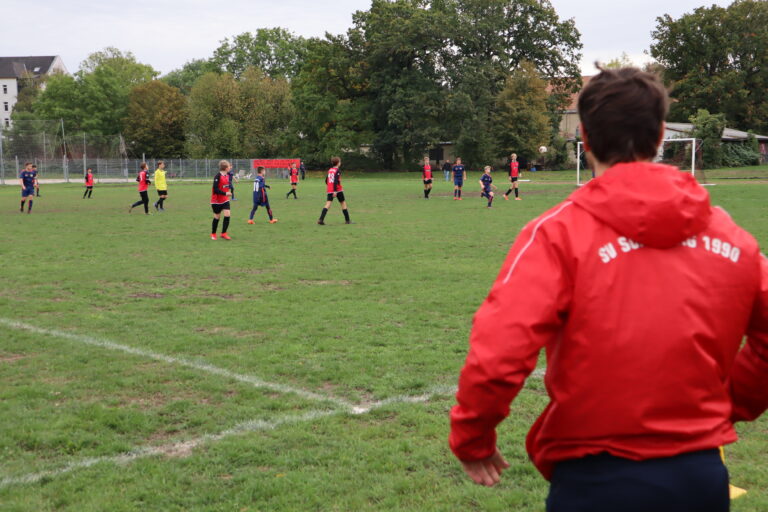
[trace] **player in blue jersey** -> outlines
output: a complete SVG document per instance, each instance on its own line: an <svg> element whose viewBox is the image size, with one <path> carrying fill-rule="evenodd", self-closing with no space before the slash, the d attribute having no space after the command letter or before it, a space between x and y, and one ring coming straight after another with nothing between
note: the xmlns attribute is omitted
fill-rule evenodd
<svg viewBox="0 0 768 512"><path fill-rule="evenodd" d="M269 217L269 223L273 224L279 221L274 218L269 202L266 189L272 188L266 185L264 176L265 168L263 167L258 167L257 171L257 175L254 180L253 201L253 205L248 222L248 224L254 224L254 216L259 206L265 207Z"/></svg>
<svg viewBox="0 0 768 512"><path fill-rule="evenodd" d="M463 184L466 179L466 171L462 163L461 157L456 159L456 164L452 167L452 171L454 180L454 200L461 200L461 197Z"/></svg>
<svg viewBox="0 0 768 512"><path fill-rule="evenodd" d="M494 191L497 187L492 184L493 180L491 174L491 166L485 166L484 170L484 174L480 177L479 183L481 187L481 197L484 197L488 199L487 207L491 209L494 196Z"/></svg>
<svg viewBox="0 0 768 512"><path fill-rule="evenodd" d="M29 199L27 214L31 213L33 205L33 199L35 195L35 187L37 183L36 171L33 170L31 163L27 162L25 165L24 169L19 175L21 190L21 194L20 213L23 213L25 202Z"/></svg>
<svg viewBox="0 0 768 512"><path fill-rule="evenodd" d="M231 196L231 200L234 201L238 201L235 197L234 184L236 180L237 182L237 176L232 168L231 167L227 173L227 174L229 178L229 189L232 195Z"/></svg>

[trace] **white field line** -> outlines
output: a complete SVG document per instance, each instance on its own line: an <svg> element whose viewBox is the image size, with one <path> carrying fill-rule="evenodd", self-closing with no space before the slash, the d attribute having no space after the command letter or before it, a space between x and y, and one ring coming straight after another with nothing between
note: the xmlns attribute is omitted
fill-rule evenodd
<svg viewBox="0 0 768 512"><path fill-rule="evenodd" d="M157 456L188 456L193 450L206 443L216 442L232 436L267 430L274 430L281 426L309 422L336 415L347 414L362 415L389 405L408 403L412 404L425 403L437 396L450 395L456 393L456 386L443 385L431 388L421 395L402 395L375 402L368 405L355 407L351 410L317 410L298 415L282 416L271 421L259 420L252 420L240 423L231 428L215 434L207 434L200 437L159 446L140 447L118 455L95 457L75 461L58 468L14 477L5 477L0 480L0 489L12 486L37 483L45 479L51 479L81 469L88 468L101 463L124 465L139 459ZM541 368L533 372L531 377L536 378L543 376L545 369Z"/></svg>
<svg viewBox="0 0 768 512"><path fill-rule="evenodd" d="M334 397L327 396L277 383L268 382L254 376L236 373L226 369L217 367L204 362L170 356L143 349L120 344L107 340L57 330L40 328L32 325L0 317L0 325L19 330L70 340L78 343L126 353L174 365L182 366L247 384L255 387L298 396L312 401L329 402L351 411L356 407L350 402Z"/></svg>

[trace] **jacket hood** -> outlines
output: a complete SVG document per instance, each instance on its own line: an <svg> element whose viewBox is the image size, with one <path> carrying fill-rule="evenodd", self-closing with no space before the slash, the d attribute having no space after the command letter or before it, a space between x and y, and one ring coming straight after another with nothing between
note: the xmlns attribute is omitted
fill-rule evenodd
<svg viewBox="0 0 768 512"><path fill-rule="evenodd" d="M645 162L619 163L607 170L604 174L573 193L570 198L573 202L621 234L649 247L670 248L699 233L710 223L711 209L709 195L691 174L683 172L672 166Z"/></svg>

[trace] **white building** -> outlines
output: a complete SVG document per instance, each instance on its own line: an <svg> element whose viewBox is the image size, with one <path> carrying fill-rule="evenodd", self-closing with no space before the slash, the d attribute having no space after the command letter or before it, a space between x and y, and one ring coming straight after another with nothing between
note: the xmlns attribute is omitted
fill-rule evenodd
<svg viewBox="0 0 768 512"><path fill-rule="evenodd" d="M0 127L11 127L11 115L17 100L21 79L31 77L35 78L57 72L64 73L68 72L60 56L28 56L26 57L0 57Z"/></svg>

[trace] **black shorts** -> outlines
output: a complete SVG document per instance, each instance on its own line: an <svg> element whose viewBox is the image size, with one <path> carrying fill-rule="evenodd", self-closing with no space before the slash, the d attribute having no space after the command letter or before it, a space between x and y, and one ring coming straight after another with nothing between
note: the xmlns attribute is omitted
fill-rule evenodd
<svg viewBox="0 0 768 512"><path fill-rule="evenodd" d="M86 186L85 188L88 190L92 190L93 188L93 186Z"/></svg>
<svg viewBox="0 0 768 512"><path fill-rule="evenodd" d="M423 180L423 182L425 185L430 184L432 184L433 180L431 179L427 179Z"/></svg>
<svg viewBox="0 0 768 512"><path fill-rule="evenodd" d="M517 177L510 177L510 182L513 183L517 182L519 178Z"/></svg>
<svg viewBox="0 0 768 512"><path fill-rule="evenodd" d="M344 192L342 191L341 191L336 193L336 199L337 199L339 203L344 202L345 200ZM327 196L327 201L333 201L334 197L334 193L328 193Z"/></svg>
<svg viewBox="0 0 768 512"><path fill-rule="evenodd" d="M224 210L230 210L230 203L228 200L227 202L219 204L211 204L212 209L214 214L219 214Z"/></svg>
<svg viewBox="0 0 768 512"><path fill-rule="evenodd" d="M159 196L166 196L168 195L167 190L157 190L158 197Z"/></svg>

